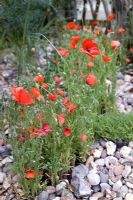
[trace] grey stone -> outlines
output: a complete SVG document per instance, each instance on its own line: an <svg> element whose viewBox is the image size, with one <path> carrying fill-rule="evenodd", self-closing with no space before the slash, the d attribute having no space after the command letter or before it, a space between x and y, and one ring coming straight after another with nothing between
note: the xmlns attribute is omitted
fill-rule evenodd
<svg viewBox="0 0 133 200"><path fill-rule="evenodd" d="M124 178L127 178L128 176L131 172L131 170L132 170L130 165L125 165L125 169L123 170L122 175Z"/></svg>
<svg viewBox="0 0 133 200"><path fill-rule="evenodd" d="M123 199L125 196L128 192L128 187L125 185L124 185L120 188L120 192L121 192Z"/></svg>
<svg viewBox="0 0 133 200"><path fill-rule="evenodd" d="M104 192L108 189L109 190L111 190L111 186L109 184L105 183L102 183L100 184L102 192Z"/></svg>
<svg viewBox="0 0 133 200"><path fill-rule="evenodd" d="M47 186L46 188L46 192L49 194L51 194L55 193L56 189L54 186Z"/></svg>
<svg viewBox="0 0 133 200"><path fill-rule="evenodd" d="M9 157L7 157L2 160L1 163L4 165L8 163L12 163L13 161L13 157L11 156Z"/></svg>
<svg viewBox="0 0 133 200"><path fill-rule="evenodd" d="M122 183L121 180L118 180L118 181L114 183L113 187L113 191L117 191L116 192L122 187Z"/></svg>
<svg viewBox="0 0 133 200"><path fill-rule="evenodd" d="M0 184L3 184L4 180L6 176L6 174L2 172L0 172Z"/></svg>
<svg viewBox="0 0 133 200"><path fill-rule="evenodd" d="M112 200L122 200L122 197L117 197Z"/></svg>
<svg viewBox="0 0 133 200"><path fill-rule="evenodd" d="M133 200L133 193L128 193L125 198L125 200Z"/></svg>
<svg viewBox="0 0 133 200"><path fill-rule="evenodd" d="M113 168L115 169L112 171L114 171L114 175L118 176L122 174L124 169L124 166L123 165L119 165Z"/></svg>
<svg viewBox="0 0 133 200"><path fill-rule="evenodd" d="M56 193L59 195L61 195L63 189L65 189L67 184L65 183L67 182L62 182L57 185L56 186Z"/></svg>
<svg viewBox="0 0 133 200"><path fill-rule="evenodd" d="M103 183L108 183L109 176L107 176L109 175L101 172L100 173L100 182Z"/></svg>
<svg viewBox="0 0 133 200"><path fill-rule="evenodd" d="M104 148L100 147L97 149L93 149L92 153L95 159L96 158L100 158L102 153L103 149Z"/></svg>
<svg viewBox="0 0 133 200"><path fill-rule="evenodd" d="M104 159L97 159L95 162L96 164L100 166L104 166L105 162L104 163Z"/></svg>
<svg viewBox="0 0 133 200"><path fill-rule="evenodd" d="M107 151L104 149L101 154L101 158L103 159L106 158L107 154Z"/></svg>
<svg viewBox="0 0 133 200"><path fill-rule="evenodd" d="M40 193L38 197L38 200L48 200L49 195L48 194L46 191L44 191Z"/></svg>
<svg viewBox="0 0 133 200"><path fill-rule="evenodd" d="M87 176L87 175L89 171L89 169L87 168L88 167L82 164L80 165L79 165L75 167L74 168L72 172L72 178L76 176L76 177L83 178L86 176Z"/></svg>
<svg viewBox="0 0 133 200"><path fill-rule="evenodd" d="M95 185L97 186L92 186L92 189L94 193L96 193L100 191L101 189L100 185Z"/></svg>
<svg viewBox="0 0 133 200"><path fill-rule="evenodd" d="M133 189L133 184L129 182L126 182L127 187Z"/></svg>
<svg viewBox="0 0 133 200"><path fill-rule="evenodd" d="M129 143L129 147L133 148L133 141L130 141Z"/></svg>
<svg viewBox="0 0 133 200"><path fill-rule="evenodd" d="M116 144L110 141L109 141L106 143L107 155L112 155L113 156L116 150Z"/></svg>
<svg viewBox="0 0 133 200"><path fill-rule="evenodd" d="M124 158L128 157L132 149L131 148L131 147L124 146L120 149L120 153Z"/></svg>
<svg viewBox="0 0 133 200"><path fill-rule="evenodd" d="M109 168L113 166L118 164L118 159L113 156L109 156L105 158L105 164L107 168Z"/></svg>
<svg viewBox="0 0 133 200"><path fill-rule="evenodd" d="M100 182L100 176L97 174L93 172L91 173L90 171L89 174L87 176L88 179L90 184L94 186L94 185L98 185Z"/></svg>
<svg viewBox="0 0 133 200"><path fill-rule="evenodd" d="M92 191L89 183L87 183L89 182L83 179L84 178L80 178L77 176L73 177L72 178L71 183L75 196L79 198L82 197L89 197L91 195Z"/></svg>

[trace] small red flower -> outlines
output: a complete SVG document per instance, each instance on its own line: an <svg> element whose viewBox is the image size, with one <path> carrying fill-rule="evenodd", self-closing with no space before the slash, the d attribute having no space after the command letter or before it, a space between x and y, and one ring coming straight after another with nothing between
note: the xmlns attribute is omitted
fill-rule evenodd
<svg viewBox="0 0 133 200"><path fill-rule="evenodd" d="M82 133L81 137L81 141L84 142L88 141L87 140L87 135L84 133Z"/></svg>
<svg viewBox="0 0 133 200"><path fill-rule="evenodd" d="M64 90L63 90L59 88L56 89L56 94L57 94L63 97L65 94Z"/></svg>
<svg viewBox="0 0 133 200"><path fill-rule="evenodd" d="M75 30L81 30L82 28L82 26L80 25L76 25L75 28Z"/></svg>
<svg viewBox="0 0 133 200"><path fill-rule="evenodd" d="M17 140L21 141L23 144L25 141L25 137L23 136L19 136L19 135L15 138L17 138Z"/></svg>
<svg viewBox="0 0 133 200"><path fill-rule="evenodd" d="M71 136L72 132L70 128L66 127L64 129L64 135L68 137Z"/></svg>
<svg viewBox="0 0 133 200"><path fill-rule="evenodd" d="M93 68L94 67L94 63L93 62L89 62L88 65L89 68Z"/></svg>
<svg viewBox="0 0 133 200"><path fill-rule="evenodd" d="M131 61L129 58L125 58L125 62L128 63L132 62Z"/></svg>
<svg viewBox="0 0 133 200"><path fill-rule="evenodd" d="M35 179L36 175L36 174L35 170L29 169L30 170L26 170L25 173L25 178L30 179Z"/></svg>
<svg viewBox="0 0 133 200"><path fill-rule="evenodd" d="M63 101L64 106L68 106L70 102L70 98L69 97L65 97Z"/></svg>
<svg viewBox="0 0 133 200"><path fill-rule="evenodd" d="M112 29L107 29L108 34L109 33L112 33L113 32Z"/></svg>
<svg viewBox="0 0 133 200"><path fill-rule="evenodd" d="M14 87L11 89L12 95L12 99L16 101L20 104L24 105L28 105L26 106L30 105L34 104L34 103L31 96L27 90L26 90L22 87Z"/></svg>
<svg viewBox="0 0 133 200"><path fill-rule="evenodd" d="M85 76L85 75L82 71L81 73L81 77L84 78Z"/></svg>
<svg viewBox="0 0 133 200"><path fill-rule="evenodd" d="M123 28L119 28L116 32L118 33L116 34L122 34L126 32L127 31Z"/></svg>
<svg viewBox="0 0 133 200"><path fill-rule="evenodd" d="M86 30L90 30L91 28L91 26L87 26L86 29Z"/></svg>
<svg viewBox="0 0 133 200"><path fill-rule="evenodd" d="M129 52L130 50L130 53L133 53L133 48L130 48Z"/></svg>
<svg viewBox="0 0 133 200"><path fill-rule="evenodd" d="M56 76L55 75L54 80L56 84L60 84L61 80L60 76Z"/></svg>
<svg viewBox="0 0 133 200"><path fill-rule="evenodd" d="M75 40L73 41L78 42L80 40L80 36L78 35L74 35L73 37L72 35L72 40Z"/></svg>
<svg viewBox="0 0 133 200"><path fill-rule="evenodd" d="M82 44L82 48L80 48L80 52L81 51L87 54L88 56L93 57L95 55L99 55L100 53L97 43L92 39L88 38L89 39L85 39Z"/></svg>
<svg viewBox="0 0 133 200"><path fill-rule="evenodd" d="M54 59L52 62L54 63L52 64L57 64L58 63L58 59Z"/></svg>
<svg viewBox="0 0 133 200"><path fill-rule="evenodd" d="M39 100L44 97L40 94L40 89L38 88L31 88L31 92L33 96L35 99Z"/></svg>
<svg viewBox="0 0 133 200"><path fill-rule="evenodd" d="M62 114L58 115L58 120L60 125L63 125L65 123L66 115L65 113L60 113Z"/></svg>
<svg viewBox="0 0 133 200"><path fill-rule="evenodd" d="M47 90L49 87L46 83L42 83L42 85L41 86L45 89Z"/></svg>
<svg viewBox="0 0 133 200"><path fill-rule="evenodd" d="M86 84L89 85L95 85L97 83L97 79L96 78L93 74L89 74L86 79Z"/></svg>
<svg viewBox="0 0 133 200"><path fill-rule="evenodd" d="M51 101L56 101L57 100L57 96L55 94L51 93L52 94L48 94L48 99Z"/></svg>
<svg viewBox="0 0 133 200"><path fill-rule="evenodd" d="M99 22L97 21L92 21L91 23L92 27L93 25L94 27L99 25Z"/></svg>
<svg viewBox="0 0 133 200"><path fill-rule="evenodd" d="M111 49L114 50L116 50L119 46L120 48L120 42L116 40L115 40L111 42Z"/></svg>
<svg viewBox="0 0 133 200"><path fill-rule="evenodd" d="M111 58L109 56L105 55L103 55L102 58L104 62L111 62Z"/></svg>
<svg viewBox="0 0 133 200"><path fill-rule="evenodd" d="M36 117L36 119L35 119L37 123L40 123L44 117L43 113L39 113Z"/></svg>
<svg viewBox="0 0 133 200"><path fill-rule="evenodd" d="M77 44L74 40L70 40L72 41L69 43L70 48L75 49L77 48Z"/></svg>
<svg viewBox="0 0 133 200"><path fill-rule="evenodd" d="M69 53L69 50L60 48L59 47L58 51L63 57L67 57Z"/></svg>
<svg viewBox="0 0 133 200"><path fill-rule="evenodd" d="M67 24L67 28L70 30L74 29L75 27L75 23L74 22L70 22Z"/></svg>
<svg viewBox="0 0 133 200"><path fill-rule="evenodd" d="M110 21L113 21L111 20L115 19L115 15L110 15L106 17L108 18L107 19Z"/></svg>
<svg viewBox="0 0 133 200"><path fill-rule="evenodd" d="M71 103L68 105L68 109L71 114L72 114L76 111L77 107L77 106Z"/></svg>
<svg viewBox="0 0 133 200"><path fill-rule="evenodd" d="M45 80L44 76L40 75L36 75L38 76L35 76L34 81L35 79L35 82L39 83L43 83Z"/></svg>

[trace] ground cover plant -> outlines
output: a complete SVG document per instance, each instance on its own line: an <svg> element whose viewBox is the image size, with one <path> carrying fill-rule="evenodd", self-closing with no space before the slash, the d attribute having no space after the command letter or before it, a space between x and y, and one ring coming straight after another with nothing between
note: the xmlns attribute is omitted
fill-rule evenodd
<svg viewBox="0 0 133 200"><path fill-rule="evenodd" d="M11 139L11 143L14 151L14 161L13 168L20 178L20 184L28 198L33 197L48 184L54 184L58 182L60 178L74 166L76 158L84 163L89 152L89 147L94 141L94 135L95 131L99 134L101 134L100 129L97 128L97 120L101 120L101 128L102 126L102 116L111 111L115 110L115 96L116 74L116 67L117 55L119 54L120 42L106 37L101 29L91 29L91 26L85 27L83 31L81 26L77 25L73 22L70 22L64 29L62 42L60 47L54 47L56 50L52 60L55 71L48 77L44 74L34 74L31 80L20 82L18 86L14 86L11 91L12 93L12 101L10 106L12 110L10 118L16 129L16 136ZM15 123L12 120L14 117Z"/></svg>

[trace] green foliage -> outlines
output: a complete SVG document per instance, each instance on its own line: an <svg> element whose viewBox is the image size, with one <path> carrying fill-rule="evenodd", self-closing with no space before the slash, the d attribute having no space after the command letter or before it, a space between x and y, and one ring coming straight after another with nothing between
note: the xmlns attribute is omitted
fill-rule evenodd
<svg viewBox="0 0 133 200"><path fill-rule="evenodd" d="M104 138L115 141L118 140L123 140L128 141L133 140L133 113L128 113L126 114L115 111L116 112L108 112L102 115L97 116L94 121L94 129L95 137L99 139L100 138Z"/></svg>

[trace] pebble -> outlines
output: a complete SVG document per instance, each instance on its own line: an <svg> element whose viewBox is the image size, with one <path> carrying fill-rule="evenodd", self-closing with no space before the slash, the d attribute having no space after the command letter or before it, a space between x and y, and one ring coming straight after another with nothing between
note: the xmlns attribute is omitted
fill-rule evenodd
<svg viewBox="0 0 133 200"><path fill-rule="evenodd" d="M99 184L100 182L100 176L98 174L91 172L89 172L89 174L87 176L88 179L90 184L94 186Z"/></svg>
<svg viewBox="0 0 133 200"><path fill-rule="evenodd" d="M128 193L125 198L125 200L133 200L133 193Z"/></svg>
<svg viewBox="0 0 133 200"><path fill-rule="evenodd" d="M130 165L125 165L125 169L123 170L122 175L124 178L127 178L130 173L131 173L132 169Z"/></svg>
<svg viewBox="0 0 133 200"><path fill-rule="evenodd" d="M47 192L45 191L44 191L40 193L38 197L38 200L48 200L48 196L49 196Z"/></svg>
<svg viewBox="0 0 133 200"><path fill-rule="evenodd" d="M123 181L119 180L118 181L114 183L113 187L113 191L117 191L116 192L122 187L122 182Z"/></svg>
<svg viewBox="0 0 133 200"><path fill-rule="evenodd" d="M105 162L104 159L98 159L95 161L96 165L103 166L104 166Z"/></svg>
<svg viewBox="0 0 133 200"><path fill-rule="evenodd" d="M80 178L84 178L86 175L87 177L87 175L89 171L90 170L86 167L88 166L86 166L82 164L80 166L79 164L76 168L75 166L72 172L72 177L76 177L75 176Z"/></svg>
<svg viewBox="0 0 133 200"><path fill-rule="evenodd" d="M118 176L122 174L124 169L124 166L123 165L119 165L115 167L114 170L114 175Z"/></svg>
<svg viewBox="0 0 133 200"><path fill-rule="evenodd" d="M6 176L6 174L2 172L0 172L0 184L3 184L4 180Z"/></svg>
<svg viewBox="0 0 133 200"><path fill-rule="evenodd" d="M102 183L100 184L102 192L104 192L108 189L109 190L111 190L111 186L109 184L105 183Z"/></svg>
<svg viewBox="0 0 133 200"><path fill-rule="evenodd" d="M133 141L130 141L129 143L129 147L133 148Z"/></svg>
<svg viewBox="0 0 133 200"><path fill-rule="evenodd" d="M129 182L126 182L127 187L133 189L133 184Z"/></svg>
<svg viewBox="0 0 133 200"><path fill-rule="evenodd" d="M112 155L113 156L116 150L116 144L110 141L109 141L106 143L107 155Z"/></svg>
<svg viewBox="0 0 133 200"><path fill-rule="evenodd" d="M128 157L132 149L130 148L132 147L123 146L120 150L121 157L122 155L124 158Z"/></svg>
<svg viewBox="0 0 133 200"><path fill-rule="evenodd" d="M109 175L104 173L100 172L100 182L103 183L108 183L109 177Z"/></svg>

